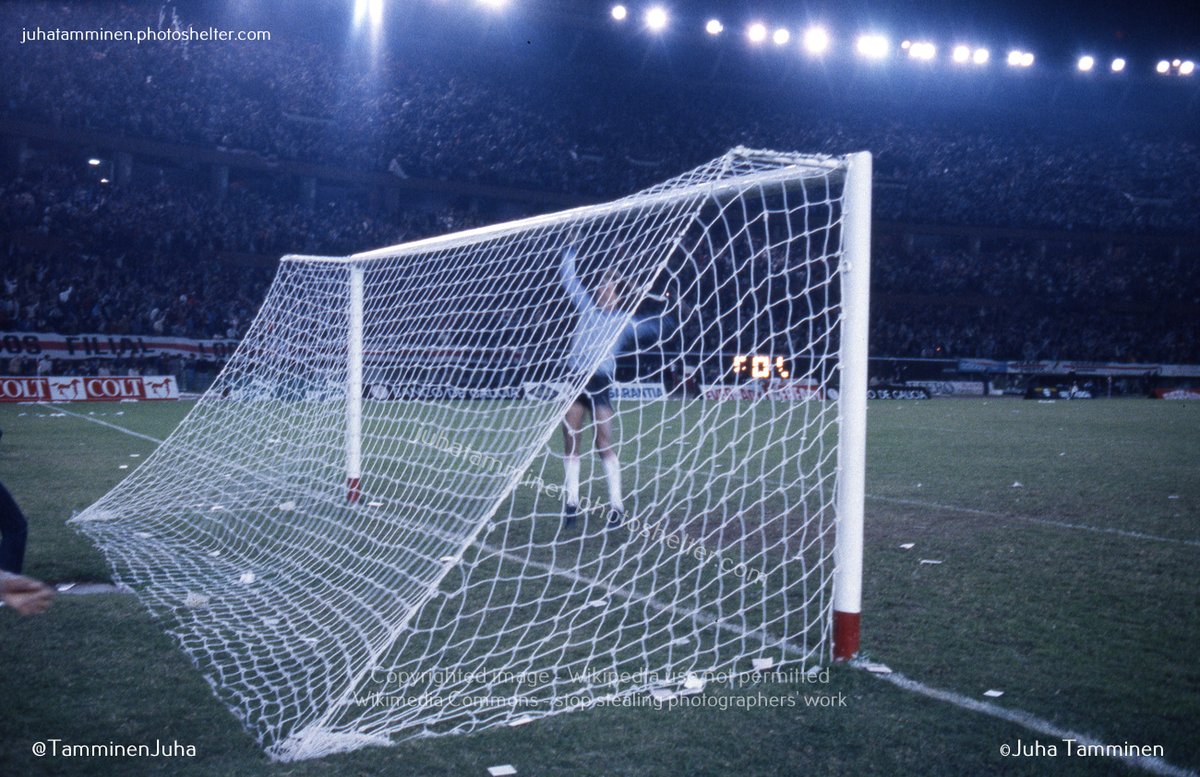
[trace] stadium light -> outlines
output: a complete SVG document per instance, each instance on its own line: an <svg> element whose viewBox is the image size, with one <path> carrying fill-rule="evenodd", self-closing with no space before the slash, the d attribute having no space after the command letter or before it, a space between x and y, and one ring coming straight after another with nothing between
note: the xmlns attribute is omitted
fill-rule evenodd
<svg viewBox="0 0 1200 777"><path fill-rule="evenodd" d="M830 44L830 38L828 33L823 27L810 27L803 32L802 42L805 50L811 54L817 55L825 53L828 49Z"/></svg>
<svg viewBox="0 0 1200 777"><path fill-rule="evenodd" d="M765 25L756 21L750 25L747 30L747 35L750 41L756 44L761 43L767 38L767 29Z"/></svg>
<svg viewBox="0 0 1200 777"><path fill-rule="evenodd" d="M101 164L101 160L97 158L88 158L87 162L89 166L96 167Z"/></svg>
<svg viewBox="0 0 1200 777"><path fill-rule="evenodd" d="M368 0L368 15L371 25L374 29L378 30L382 24L383 18L383 0Z"/></svg>
<svg viewBox="0 0 1200 777"><path fill-rule="evenodd" d="M488 9L497 11L500 10L508 4L508 0L477 0L478 4L488 8ZM377 3L382 7L382 0L371 0L372 4Z"/></svg>
<svg viewBox="0 0 1200 777"><path fill-rule="evenodd" d="M1157 63L1156 68L1156 72L1160 74L1167 74L1170 68L1170 63L1166 60L1162 60Z"/></svg>
<svg viewBox="0 0 1200 777"><path fill-rule="evenodd" d="M622 21L626 19L628 14L627 8L623 5L614 5L611 10L611 15L614 20L618 21Z"/></svg>
<svg viewBox="0 0 1200 777"><path fill-rule="evenodd" d="M1018 67L1029 68L1034 62L1034 55L1029 52L1024 52L1020 50L1011 50L1007 57L1007 65L1014 67Z"/></svg>
<svg viewBox="0 0 1200 777"><path fill-rule="evenodd" d="M861 35L857 40L856 47L857 52L865 58L872 59L881 59L887 56L890 46L889 42L885 36L874 34Z"/></svg>
<svg viewBox="0 0 1200 777"><path fill-rule="evenodd" d="M790 39L790 32L785 28L779 28L774 31L772 39L776 46L781 46L787 44Z"/></svg>
<svg viewBox="0 0 1200 777"><path fill-rule="evenodd" d="M936 45L930 42L919 41L912 43L908 49L908 55L910 58L924 61L930 61L936 58Z"/></svg>
<svg viewBox="0 0 1200 777"><path fill-rule="evenodd" d="M981 47L976 49L973 54L972 60L975 65L984 65L990 60L990 50Z"/></svg>
<svg viewBox="0 0 1200 777"><path fill-rule="evenodd" d="M1195 65L1193 61L1185 60L1180 65L1178 69L1181 76L1188 76L1192 75L1195 69Z"/></svg>
<svg viewBox="0 0 1200 777"><path fill-rule="evenodd" d="M953 48L952 53L952 60L956 63L964 64L970 61L971 55L971 51L969 47L965 45L958 45Z"/></svg>
<svg viewBox="0 0 1200 777"><path fill-rule="evenodd" d="M705 29L708 34L715 36L721 34L724 29L723 25L719 20L714 18L709 20L706 24Z"/></svg>
<svg viewBox="0 0 1200 777"><path fill-rule="evenodd" d="M668 16L666 10L661 6L653 6L646 11L644 19L646 25L651 31L658 32L664 30L668 23Z"/></svg>
<svg viewBox="0 0 1200 777"><path fill-rule="evenodd" d="M1126 60L1119 57L1112 60L1110 67L1113 73L1122 72L1126 66Z"/></svg>
<svg viewBox="0 0 1200 777"><path fill-rule="evenodd" d="M1089 72L1093 70L1095 63L1095 58L1089 55L1084 55L1079 58L1077 62L1077 69L1082 72Z"/></svg>
<svg viewBox="0 0 1200 777"><path fill-rule="evenodd" d="M110 183L110 181L107 177L103 177L98 181L102 184L106 184Z"/></svg>

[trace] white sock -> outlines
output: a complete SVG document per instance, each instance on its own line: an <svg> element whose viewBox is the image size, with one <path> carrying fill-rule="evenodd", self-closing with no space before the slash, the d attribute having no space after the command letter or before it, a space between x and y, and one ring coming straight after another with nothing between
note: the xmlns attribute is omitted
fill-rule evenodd
<svg viewBox="0 0 1200 777"><path fill-rule="evenodd" d="M578 456L567 456L565 459L565 470L566 474L565 481L566 499L568 504L572 506L578 506L579 502L580 460Z"/></svg>
<svg viewBox="0 0 1200 777"><path fill-rule="evenodd" d="M618 511L624 511L622 496L620 466L617 456L613 455L602 457L602 462L604 467L608 483L611 506Z"/></svg>

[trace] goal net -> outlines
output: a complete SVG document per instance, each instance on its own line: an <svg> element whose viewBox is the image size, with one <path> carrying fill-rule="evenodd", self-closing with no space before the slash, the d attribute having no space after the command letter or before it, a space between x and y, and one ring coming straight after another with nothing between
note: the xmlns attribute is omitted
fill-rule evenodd
<svg viewBox="0 0 1200 777"><path fill-rule="evenodd" d="M658 701L700 690L706 678L786 665L806 671L857 651L865 414L870 156L814 157L739 148L684 175L621 200L343 257L285 256L258 317L214 385L146 463L73 521L105 552L119 581L135 591L273 759L293 760L418 737L471 731L634 698ZM576 437L563 432L567 416L582 427Z"/></svg>

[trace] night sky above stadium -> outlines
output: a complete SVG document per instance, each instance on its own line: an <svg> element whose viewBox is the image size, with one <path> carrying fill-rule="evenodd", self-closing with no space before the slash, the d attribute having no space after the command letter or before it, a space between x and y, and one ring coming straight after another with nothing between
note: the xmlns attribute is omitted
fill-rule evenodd
<svg viewBox="0 0 1200 777"><path fill-rule="evenodd" d="M660 0L673 18L670 38L681 40L687 32L699 32L704 20L714 16L724 19L729 34L758 18L770 24L798 26L817 20L849 35L873 26L889 31L895 38L923 35L947 42L958 37L984 38L997 49L1014 44L1036 47L1043 56L1070 56L1084 48L1160 57L1200 55L1200 17L1195 4L1178 0L1053 0L978 0L972 3L953 0L909 0L905 2L784 2L780 0L739 0L735 2ZM566 29L609 26L609 0L513 0L501 11L488 11L471 0L452 3L436 0L385 0L385 13L393 32L415 22L460 14L495 15L497 24L533 23ZM312 6L299 18L314 19L351 15L355 0L176 0L181 8L260 16L281 21L280 14L295 17L303 7ZM650 2L625 0L634 15Z"/></svg>

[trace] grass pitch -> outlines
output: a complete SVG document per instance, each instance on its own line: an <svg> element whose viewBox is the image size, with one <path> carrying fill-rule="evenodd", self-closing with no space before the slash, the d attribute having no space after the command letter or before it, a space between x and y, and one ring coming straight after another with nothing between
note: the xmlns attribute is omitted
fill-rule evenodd
<svg viewBox="0 0 1200 777"><path fill-rule="evenodd" d="M1200 563L1200 407L1185 402L1111 401L1064 403L965 401L870 404L864 651L917 682L1113 744L1161 745L1167 766L1200 770L1200 664ZM0 774L356 774L485 775L487 766L511 762L522 775L1134 773L1133 767L1111 758L1067 756L1059 738L889 684L861 670L835 666L828 683L706 689L704 708L604 708L554 717L520 728L425 740L300 763L272 765L147 612L129 595L61 596L47 616L22 620L0 610ZM110 571L85 538L63 523L144 461L154 443L44 407L0 406L0 476L31 520L27 572L50 581L107 580ZM69 405L70 412L163 439L188 410L189 404ZM35 742L195 745L196 755L170 758L34 757ZM1003 758L999 747L1019 741L1056 745L1057 756ZM792 701L775 707L745 705L773 697ZM993 701L982 696L989 688L1005 692Z"/></svg>

